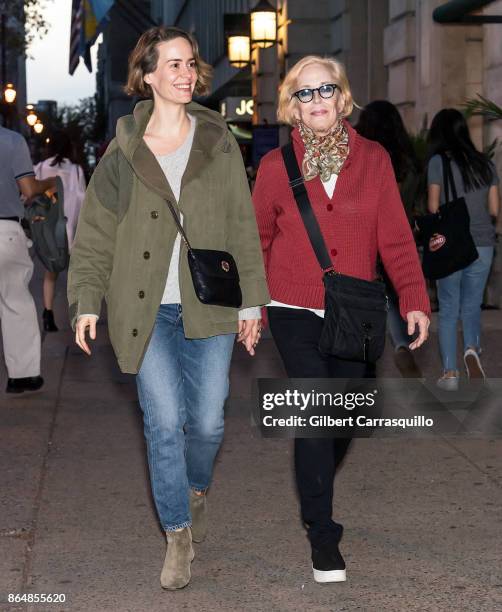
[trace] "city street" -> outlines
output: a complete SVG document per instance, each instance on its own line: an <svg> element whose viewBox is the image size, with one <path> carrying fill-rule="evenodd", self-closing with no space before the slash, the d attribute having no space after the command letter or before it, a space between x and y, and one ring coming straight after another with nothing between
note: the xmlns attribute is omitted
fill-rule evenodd
<svg viewBox="0 0 502 612"><path fill-rule="evenodd" d="M347 583L320 585L313 582L307 541L299 521L292 475L292 444L286 440L264 440L251 423L251 381L258 377L280 377L283 373L272 339L264 339L254 360L238 346L233 354L231 395L227 407L226 432L209 497L210 533L206 541L197 545L190 586L179 592L163 592L158 581L166 549L150 497L141 420L132 376L121 375L115 364L104 322L100 321L93 355L90 359L75 347L67 322L63 283L59 284L56 311L60 332L46 335L43 344L43 374L47 383L39 394L10 396L3 393L6 375L2 364L0 406L0 543L0 610L131 611L189 610L274 611L445 611L502 610L502 439L356 440L337 479L336 516L346 526L341 548L347 563ZM498 311L484 312L486 367L491 378L502 372L502 314ZM65 603L8 604L8 593L64 595ZM439 372L435 333L420 354L420 363L431 378ZM389 345L380 367L380 375L397 376ZM39 299L41 270L37 267L33 288Z"/></svg>

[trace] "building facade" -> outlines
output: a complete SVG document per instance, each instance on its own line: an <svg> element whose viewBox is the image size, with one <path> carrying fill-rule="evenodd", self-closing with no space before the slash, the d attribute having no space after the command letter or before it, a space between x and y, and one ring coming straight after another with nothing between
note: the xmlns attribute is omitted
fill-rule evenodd
<svg viewBox="0 0 502 612"><path fill-rule="evenodd" d="M98 54L96 84L98 102L106 117L106 137L109 141L115 134L115 128L118 118L131 112L135 102L123 91L127 78L127 69L128 57L142 32L155 24L150 16L150 0L127 0L114 3L109 15L109 22L103 33L103 42L99 45Z"/></svg>
<svg viewBox="0 0 502 612"><path fill-rule="evenodd" d="M227 58L224 25L225 14L249 14L257 0L135 0L127 5L138 5L142 18L133 23L130 17L124 14L122 1L113 9L100 54L100 92L107 103L110 134L118 116L130 110L131 102L123 95L128 53L140 32L155 23L178 26L193 33L197 38L203 58L214 67L213 90L204 103L217 110L228 100L254 98L253 124L270 125L275 123L278 87L284 74L298 59L308 54L333 55L345 64L356 103L362 106L375 99L387 99L398 106L408 128L415 133L427 126L436 112L446 106L461 107L467 99L480 94L502 105L502 25L440 25L433 22L433 10L443 4L442 0L319 0L312 2L301 0L270 0L278 12L278 44L267 49L254 49L252 53L253 64L243 69L232 68ZM473 117L471 127L476 144L482 148L502 134L502 122L488 122ZM485 7L484 13L502 15L502 0L498 0Z"/></svg>

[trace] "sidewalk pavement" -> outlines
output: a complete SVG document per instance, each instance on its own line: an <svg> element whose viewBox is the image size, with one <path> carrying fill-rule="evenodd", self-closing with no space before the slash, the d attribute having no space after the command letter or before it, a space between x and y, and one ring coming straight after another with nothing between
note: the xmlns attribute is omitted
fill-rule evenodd
<svg viewBox="0 0 502 612"><path fill-rule="evenodd" d="M163 592L158 581L166 548L150 496L142 426L133 377L119 373L109 344L104 321L100 321L91 359L77 349L67 322L63 282L55 309L61 332L46 335L43 345L45 387L37 394L14 397L4 394L6 374L0 364L0 610L157 612L162 611L291 611L446 612L502 610L502 439L359 439L354 442L336 481L335 514L346 526L341 548L347 563L347 583L320 585L313 583L308 544L300 524L292 474L292 441L263 439L251 423L251 381L257 377L283 377L282 367L272 340L265 337L254 360L236 346L231 371L231 392L226 411L226 431L209 497L210 533L205 543L197 545L190 586L179 592ZM484 312L486 372L496 378L502 371L502 312ZM8 604L8 593L64 594L66 602L55 604ZM435 333L418 357L427 377L435 377L440 372ZM398 377L389 345L379 365L379 375ZM40 271L38 267L33 290L40 296Z"/></svg>

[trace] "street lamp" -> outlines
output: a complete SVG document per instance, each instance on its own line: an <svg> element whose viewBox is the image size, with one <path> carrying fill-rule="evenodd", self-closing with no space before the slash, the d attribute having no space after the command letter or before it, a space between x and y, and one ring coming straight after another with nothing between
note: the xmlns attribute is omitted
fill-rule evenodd
<svg viewBox="0 0 502 612"><path fill-rule="evenodd" d="M36 122L33 126L33 128L36 134L41 134L44 128L44 126L42 122L41 122L38 118Z"/></svg>
<svg viewBox="0 0 502 612"><path fill-rule="evenodd" d="M277 41L277 16L276 9L266 0L260 0L253 10L250 12L251 20L251 43L262 48L267 48L273 46Z"/></svg>
<svg viewBox="0 0 502 612"><path fill-rule="evenodd" d="M227 40L227 54L231 65L237 68L243 68L251 63L251 49L256 48L267 48L282 42L277 40L277 11L267 0L260 0L253 10L248 14L224 14L224 27Z"/></svg>
<svg viewBox="0 0 502 612"><path fill-rule="evenodd" d="M250 39L249 36L234 36L228 36L228 56L230 65L237 68L242 68L246 66L250 63L251 57Z"/></svg>
<svg viewBox="0 0 502 612"><path fill-rule="evenodd" d="M17 93L17 92L12 83L8 83L5 88L4 93L4 98L7 103L11 104L15 101Z"/></svg>
<svg viewBox="0 0 502 612"><path fill-rule="evenodd" d="M35 114L33 105L31 104L30 104L26 106L28 113L26 119L27 122L30 127L33 127L36 123L38 119L37 115Z"/></svg>

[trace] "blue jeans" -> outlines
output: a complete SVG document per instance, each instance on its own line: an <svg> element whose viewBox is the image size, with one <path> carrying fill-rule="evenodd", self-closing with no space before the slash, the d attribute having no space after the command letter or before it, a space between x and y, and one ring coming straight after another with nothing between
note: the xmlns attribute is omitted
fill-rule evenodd
<svg viewBox="0 0 502 612"><path fill-rule="evenodd" d="M136 379L140 404L142 409L152 492L162 527L167 532L192 525L189 507L189 488L204 492L210 484L215 457L222 441L224 425L224 405L229 389L229 370L235 334L228 334L202 339L186 339L184 333L181 306L177 304L160 305L152 336Z"/></svg>
<svg viewBox="0 0 502 612"><path fill-rule="evenodd" d="M494 251L494 247L477 247L479 258L466 268L437 281L439 309L439 343L444 370L457 370L457 325L459 317L462 322L464 351L469 347L480 350L481 318L481 305L484 291L490 270Z"/></svg>

